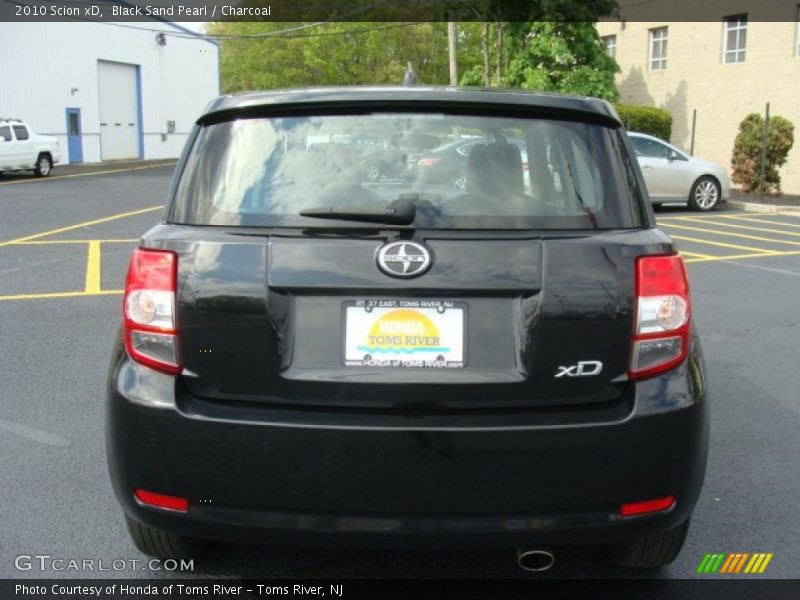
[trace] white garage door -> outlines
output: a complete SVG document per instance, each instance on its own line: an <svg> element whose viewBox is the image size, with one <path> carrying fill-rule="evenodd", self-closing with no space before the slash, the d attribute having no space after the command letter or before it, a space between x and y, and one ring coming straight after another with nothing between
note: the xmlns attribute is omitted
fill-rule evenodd
<svg viewBox="0 0 800 600"><path fill-rule="evenodd" d="M139 129L137 103L137 81L136 66L126 64L103 61L98 61L99 109L100 118L101 156L103 160L139 158Z"/></svg>

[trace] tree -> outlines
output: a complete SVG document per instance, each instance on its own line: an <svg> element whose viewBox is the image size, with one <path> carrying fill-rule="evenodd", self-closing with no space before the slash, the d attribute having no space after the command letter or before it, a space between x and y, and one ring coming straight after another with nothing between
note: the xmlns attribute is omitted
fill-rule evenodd
<svg viewBox="0 0 800 600"><path fill-rule="evenodd" d="M732 161L732 181L742 186L743 192L750 192L759 188L761 177L761 169L765 122L763 117L757 113L751 113L740 124L738 133L735 139ZM788 154L794 143L794 127L791 122L781 116L772 116L770 119L764 175L764 191L769 192L774 191L781 194L779 168L786 163Z"/></svg>
<svg viewBox="0 0 800 600"><path fill-rule="evenodd" d="M601 97L611 102L619 99L613 76L620 70L615 60L608 55L593 22L535 22L531 23L508 23L510 61L503 82L508 86L544 91L562 92Z"/></svg>
<svg viewBox="0 0 800 600"><path fill-rule="evenodd" d="M218 22L208 25L208 33L213 36L222 36L220 57L221 87L224 94L246 90L321 85L400 84L410 60L421 81L428 84L446 84L448 80L446 36L446 23L400 23L340 22L321 25L282 35L272 35L277 32L308 23L242 22ZM245 37L265 34L272 37Z"/></svg>
<svg viewBox="0 0 800 600"><path fill-rule="evenodd" d="M458 26L457 52L461 85L500 85L598 95L613 99L617 95L612 81L617 64L607 56L592 23L597 17L608 14L615 5L614 0L529 0L513 3L502 0L451 0L447 3L377 3L372 0L351 0L348 5L350 12L376 6L371 12L358 12L359 16L381 17L381 21L365 22L335 21L310 27L308 22L330 12L330 19L342 19L348 14L325 0L307 0L292 9L302 23L229 21L210 23L207 33L221 38L221 85L223 92L314 85L399 84L410 60L421 84L445 84L449 81L446 22L424 21L424 16L468 21ZM244 0L245 6L264 6L268 0ZM297 31L285 32L294 27L303 27Z"/></svg>

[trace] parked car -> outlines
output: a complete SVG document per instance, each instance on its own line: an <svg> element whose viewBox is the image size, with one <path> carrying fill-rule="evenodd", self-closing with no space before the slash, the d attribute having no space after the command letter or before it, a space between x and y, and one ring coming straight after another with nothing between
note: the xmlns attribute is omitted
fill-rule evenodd
<svg viewBox="0 0 800 600"><path fill-rule="evenodd" d="M455 140L439 146L423 154L410 155L407 167L408 177L415 178L429 184L447 185L460 189L465 189L467 178L467 164L470 153L476 146L489 144L493 142L492 138L473 138ZM520 151L524 169L527 168L527 157L525 143L520 140L511 139L507 141L516 145Z"/></svg>
<svg viewBox="0 0 800 600"><path fill-rule="evenodd" d="M50 175L54 164L59 163L61 156L60 145L55 137L36 134L27 124L17 119L0 118L0 172L31 170L36 176L43 177Z"/></svg>
<svg viewBox="0 0 800 600"><path fill-rule="evenodd" d="M142 552L165 558L198 554L209 540L258 541L275 545L517 547L520 567L543 570L553 563L551 544L605 544L614 561L630 567L656 567L674 560L682 546L703 481L708 441L708 403L700 342L694 329L687 274L673 240L657 228L632 147L612 106L601 100L564 96L415 87L411 88L339 88L225 96L211 103L190 134L160 223L145 234L131 258L107 386L107 442L110 476L133 540ZM451 193L417 180L377 185L364 183L356 152L348 166L334 144L307 153L308 135L350 130L356 139L382 132L401 135L435 119L441 131L469 130L483 140L468 153L465 188ZM530 161L528 194L520 149L508 139L525 139Z"/></svg>
<svg viewBox="0 0 800 600"><path fill-rule="evenodd" d="M731 184L728 171L724 166L694 157L671 145L655 137L646 134L630 132L629 135L644 175L646 184L651 201L656 206L670 202L687 203L693 209L703 211L711 210L729 199Z"/></svg>

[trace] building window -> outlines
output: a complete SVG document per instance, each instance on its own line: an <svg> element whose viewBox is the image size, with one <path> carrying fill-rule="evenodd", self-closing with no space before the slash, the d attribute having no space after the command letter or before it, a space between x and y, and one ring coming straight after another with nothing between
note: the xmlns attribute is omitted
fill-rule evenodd
<svg viewBox="0 0 800 600"><path fill-rule="evenodd" d="M796 56L800 58L800 4L798 4L797 9L796 37Z"/></svg>
<svg viewBox="0 0 800 600"><path fill-rule="evenodd" d="M616 58L617 42L617 35L609 35L602 38L604 44L608 55L613 58Z"/></svg>
<svg viewBox="0 0 800 600"><path fill-rule="evenodd" d="M724 45L723 62L727 64L740 63L745 63L747 31L747 14L724 18Z"/></svg>
<svg viewBox="0 0 800 600"><path fill-rule="evenodd" d="M668 27L661 27L649 30L650 42L650 70L664 70L667 66L667 37Z"/></svg>

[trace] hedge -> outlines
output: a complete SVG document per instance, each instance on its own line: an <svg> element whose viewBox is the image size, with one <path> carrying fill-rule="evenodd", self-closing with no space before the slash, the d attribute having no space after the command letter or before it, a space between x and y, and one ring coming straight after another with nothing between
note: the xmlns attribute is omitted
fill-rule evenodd
<svg viewBox="0 0 800 600"><path fill-rule="evenodd" d="M738 133L735 139L732 161L732 181L741 186L742 191L749 192L759 189L761 176L761 163L764 140L765 120L760 114L751 113L740 124ZM779 169L786 163L788 154L794 143L794 125L786 119L774 114L770 121L766 158L764 169L764 191L768 193L775 192L781 194L781 180Z"/></svg>
<svg viewBox="0 0 800 600"><path fill-rule="evenodd" d="M670 113L663 109L647 106L620 104L616 104L615 107L619 115L627 130L652 135L666 141L670 141L672 126L672 117Z"/></svg>

